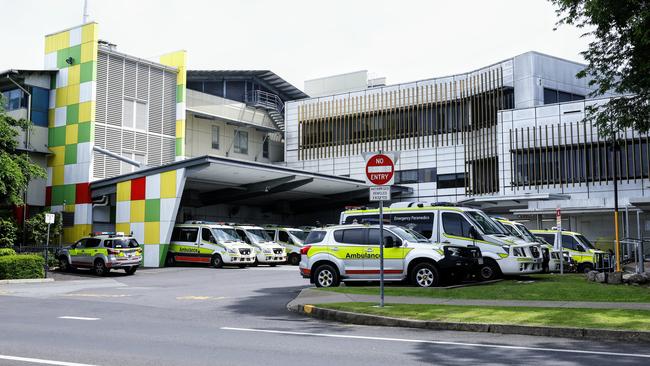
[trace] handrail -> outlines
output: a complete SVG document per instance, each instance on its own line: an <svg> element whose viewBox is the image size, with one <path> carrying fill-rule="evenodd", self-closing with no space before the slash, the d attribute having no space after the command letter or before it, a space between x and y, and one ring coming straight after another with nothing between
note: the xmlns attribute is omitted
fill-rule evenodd
<svg viewBox="0 0 650 366"><path fill-rule="evenodd" d="M282 113L284 108L284 103L278 95L260 90L254 90L253 92L247 93L246 98L247 102L253 104L253 105L275 110L279 113Z"/></svg>

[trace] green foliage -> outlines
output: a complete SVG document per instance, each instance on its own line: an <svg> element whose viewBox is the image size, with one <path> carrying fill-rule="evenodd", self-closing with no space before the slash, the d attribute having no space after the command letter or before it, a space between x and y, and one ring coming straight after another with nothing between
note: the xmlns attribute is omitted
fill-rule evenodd
<svg viewBox="0 0 650 366"><path fill-rule="evenodd" d="M8 248L0 248L0 257L5 256L12 255L16 255L16 253L14 249Z"/></svg>
<svg viewBox="0 0 650 366"><path fill-rule="evenodd" d="M29 242L33 242L38 246L45 246L47 235L47 225L45 222L45 214L50 212L46 211L33 216L24 222L27 234L27 239ZM55 223L50 225L50 244L57 242L62 229L61 214L55 214Z"/></svg>
<svg viewBox="0 0 650 366"><path fill-rule="evenodd" d="M610 0L551 0L557 8L556 12L560 18L557 25L570 24L586 30L583 36L593 38L586 51L581 52L589 65L576 76L581 77L589 77L589 85L597 87L590 97L604 96L608 93L614 92L623 96L610 99L605 105L587 108L585 120L592 122L597 126L601 135L614 139L622 128L633 128L645 133L650 130L650 2L643 0L614 1Z"/></svg>
<svg viewBox="0 0 650 366"><path fill-rule="evenodd" d="M0 217L0 248L4 248L11 247L15 244L17 238L16 234L17 230L16 224L14 220L8 218L4 218Z"/></svg>
<svg viewBox="0 0 650 366"><path fill-rule="evenodd" d="M18 255L0 256L0 279L19 279L44 278L44 260L42 256L30 254L28 255Z"/></svg>
<svg viewBox="0 0 650 366"><path fill-rule="evenodd" d="M0 98L0 165L3 169L0 169L0 204L5 205L23 205L23 199L22 195L30 180L36 178L46 178L46 171L32 162L27 154L16 150L18 142L17 139L18 133L15 127L26 129L32 124L28 121L24 120L17 120L7 115L4 109L4 104Z"/></svg>

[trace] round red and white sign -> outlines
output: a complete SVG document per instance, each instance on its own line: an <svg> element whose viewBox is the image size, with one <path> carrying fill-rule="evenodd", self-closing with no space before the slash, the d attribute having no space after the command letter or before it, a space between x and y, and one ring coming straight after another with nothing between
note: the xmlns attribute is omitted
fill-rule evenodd
<svg viewBox="0 0 650 366"><path fill-rule="evenodd" d="M366 175L369 182L376 185L383 185L392 183L394 172L394 165L393 161L389 156L382 154L376 154L369 158L366 163Z"/></svg>

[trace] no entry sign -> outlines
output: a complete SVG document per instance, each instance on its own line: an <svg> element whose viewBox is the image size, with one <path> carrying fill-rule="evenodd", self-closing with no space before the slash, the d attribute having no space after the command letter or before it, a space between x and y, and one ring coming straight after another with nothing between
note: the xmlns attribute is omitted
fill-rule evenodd
<svg viewBox="0 0 650 366"><path fill-rule="evenodd" d="M371 184L378 185L392 185L394 182L394 164L392 154L374 154L369 157L366 162L366 181Z"/></svg>

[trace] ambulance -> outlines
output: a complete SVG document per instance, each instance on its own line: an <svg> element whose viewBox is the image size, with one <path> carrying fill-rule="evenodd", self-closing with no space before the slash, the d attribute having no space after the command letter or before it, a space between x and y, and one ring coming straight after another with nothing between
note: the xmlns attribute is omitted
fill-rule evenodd
<svg viewBox="0 0 650 366"><path fill-rule="evenodd" d="M274 242L284 247L287 255L287 260L290 265L298 265L300 261L300 250L306 237L307 237L308 233L302 230L294 228L267 225L265 229L267 233Z"/></svg>
<svg viewBox="0 0 650 366"><path fill-rule="evenodd" d="M235 226L236 232L240 239L254 248L256 258L255 265L260 264L266 264L273 266L284 263L287 259L287 255L284 247L274 242L263 227L250 225L240 225Z"/></svg>
<svg viewBox="0 0 650 366"><path fill-rule="evenodd" d="M605 252L597 249L585 236L578 232L566 231L562 230L562 245L564 250L567 251L578 272L583 273L591 271L596 267L596 263L604 263L609 266L609 258ZM534 235L542 238L549 243L553 243L558 229L552 228L549 230L530 230Z"/></svg>
<svg viewBox="0 0 650 366"><path fill-rule="evenodd" d="M542 272L543 258L542 249L540 243L527 243L512 237L500 227L488 216L482 211L472 208L456 206L450 203L406 202L393 203L389 208L384 209L384 222L406 227L416 231L435 243L463 246L467 247L474 245L480 249L484 260L478 272L479 278L483 280L491 280L504 275L522 275ZM340 223L345 224L371 222L378 222L378 209L359 208L341 212Z"/></svg>
<svg viewBox="0 0 650 366"><path fill-rule="evenodd" d="M233 227L225 224L201 221L189 221L184 224L179 224L174 227L168 253L166 259L167 266L172 266L178 262L193 263L208 263L217 269L227 265L234 265L242 268L255 263L255 249L249 245L242 242Z"/></svg>

